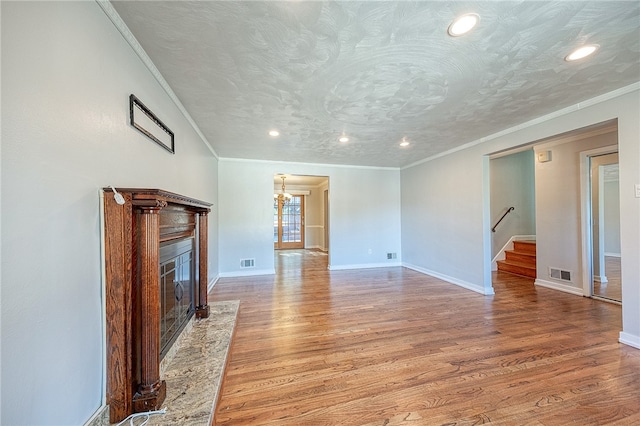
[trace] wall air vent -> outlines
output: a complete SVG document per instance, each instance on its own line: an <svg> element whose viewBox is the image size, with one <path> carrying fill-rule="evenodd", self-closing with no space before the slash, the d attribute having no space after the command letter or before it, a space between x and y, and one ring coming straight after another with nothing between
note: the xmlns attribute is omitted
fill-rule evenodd
<svg viewBox="0 0 640 426"><path fill-rule="evenodd" d="M255 259L241 259L240 264L241 268L251 268L255 266Z"/></svg>
<svg viewBox="0 0 640 426"><path fill-rule="evenodd" d="M389 260L393 259L397 259L397 253L387 253L387 259Z"/></svg>
<svg viewBox="0 0 640 426"><path fill-rule="evenodd" d="M557 268L549 268L549 275L550 277L555 279L567 281L571 282L571 272L566 270L564 270Z"/></svg>

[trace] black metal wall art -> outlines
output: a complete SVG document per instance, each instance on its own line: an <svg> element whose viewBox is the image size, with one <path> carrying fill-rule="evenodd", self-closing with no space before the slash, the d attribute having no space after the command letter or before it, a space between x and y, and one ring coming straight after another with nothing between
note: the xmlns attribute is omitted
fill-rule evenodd
<svg viewBox="0 0 640 426"><path fill-rule="evenodd" d="M175 153L174 137L174 133L145 106L135 95L131 94L129 98L130 110L130 124L139 131L165 149L173 154Z"/></svg>

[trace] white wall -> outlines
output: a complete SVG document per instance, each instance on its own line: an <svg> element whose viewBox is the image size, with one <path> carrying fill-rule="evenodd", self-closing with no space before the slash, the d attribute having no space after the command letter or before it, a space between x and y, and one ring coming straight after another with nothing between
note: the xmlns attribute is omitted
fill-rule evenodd
<svg viewBox="0 0 640 426"><path fill-rule="evenodd" d="M103 338L99 188L106 186L161 188L217 204L217 160L103 12L96 2L2 2L2 96L2 323L2 401L2 424L81 425L104 403L103 357L105 350ZM128 125L128 94L134 93L176 133L176 155L167 153ZM213 277L217 274L217 251L215 242L211 247L209 268ZM209 239L217 241L217 212L213 208Z"/></svg>
<svg viewBox="0 0 640 426"><path fill-rule="evenodd" d="M491 209L491 225L495 225L510 206L516 208L508 214L492 233L492 258L494 258L504 245L515 235L535 235L535 185L534 158L533 149L492 159L490 163Z"/></svg>
<svg viewBox="0 0 640 426"><path fill-rule="evenodd" d="M484 293L482 277L483 265L482 239L483 233L483 212L482 191L469 190L481 184L482 162L480 157L456 153L422 165L402 170L402 242L403 262L405 266L431 274L479 292Z"/></svg>
<svg viewBox="0 0 640 426"><path fill-rule="evenodd" d="M620 161L620 213L623 295L623 332L619 335L622 342L640 347L640 232L640 199L634 197L634 184L640 183L640 84L635 85L580 104L505 131L467 144L465 148L417 164L401 171L402 193L402 233L403 261L428 271L433 271L461 284L469 284L487 292L491 292L490 253L490 187L487 155L581 128L617 118ZM538 220L537 235L542 231Z"/></svg>
<svg viewBox="0 0 640 426"><path fill-rule="evenodd" d="M273 175L280 173L329 177L330 215L330 235L331 245L329 262L332 269L371 266L385 266L400 262L400 188L399 169L369 168L221 159L219 165L220 243L220 270L222 275L274 273L272 197L273 189ZM240 259L255 258L255 269L240 269ZM390 262L386 257L386 252L396 252L399 258Z"/></svg>

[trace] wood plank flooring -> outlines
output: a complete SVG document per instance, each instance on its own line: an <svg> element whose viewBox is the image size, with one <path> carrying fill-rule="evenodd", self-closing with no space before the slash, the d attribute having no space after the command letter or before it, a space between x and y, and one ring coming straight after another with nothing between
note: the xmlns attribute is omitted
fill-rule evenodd
<svg viewBox="0 0 640 426"><path fill-rule="evenodd" d="M621 302L622 298L621 283L621 259L618 257L605 256L605 271L608 281L607 283L593 282L593 293L594 295Z"/></svg>
<svg viewBox="0 0 640 426"><path fill-rule="evenodd" d="M346 271L327 271L327 257L302 251L290 251L286 257L276 253L277 275L220 279L209 296L214 301L239 299L241 303L236 332L214 423L221 425L406 425L470 425L488 423L515 425L616 424L640 424L640 351L617 343L622 320L619 306L533 286L533 280L496 272L494 276L495 296L483 296L402 267Z"/></svg>

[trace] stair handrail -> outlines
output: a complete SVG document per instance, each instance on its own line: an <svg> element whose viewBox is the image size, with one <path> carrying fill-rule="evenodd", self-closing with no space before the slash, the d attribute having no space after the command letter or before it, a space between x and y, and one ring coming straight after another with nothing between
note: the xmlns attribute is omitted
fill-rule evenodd
<svg viewBox="0 0 640 426"><path fill-rule="evenodd" d="M512 211L516 209L513 206L509 208L502 216L492 228L491 230L495 233L497 227L507 215L508 214Z"/></svg>

